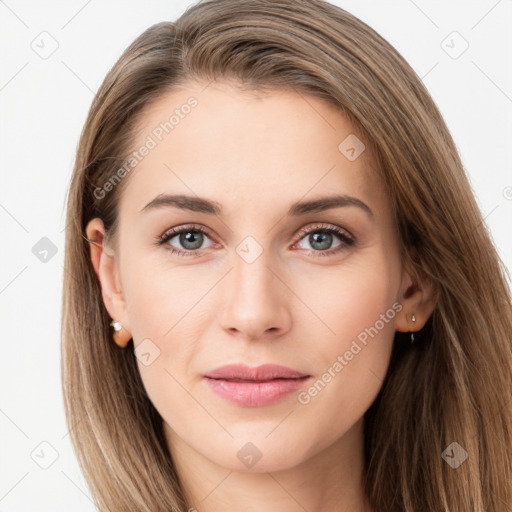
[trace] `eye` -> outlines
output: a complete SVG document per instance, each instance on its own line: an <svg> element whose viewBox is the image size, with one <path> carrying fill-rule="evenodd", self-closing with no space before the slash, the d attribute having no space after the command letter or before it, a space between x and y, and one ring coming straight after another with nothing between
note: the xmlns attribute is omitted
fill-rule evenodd
<svg viewBox="0 0 512 512"><path fill-rule="evenodd" d="M304 229L299 233L301 237L298 244L304 240L310 245L304 249L311 251L310 252L314 257L321 256L326 256L343 251L345 248L355 245L355 239L344 230L336 226L324 225L319 225ZM339 243L333 247L333 243L337 237Z"/></svg>
<svg viewBox="0 0 512 512"><path fill-rule="evenodd" d="M177 228L173 228L157 238L158 245L167 245L167 249L171 251L171 254L175 254L179 256L197 256L201 254L200 250L208 247L202 247L205 239L209 237L208 231L201 227L196 225L188 225ZM177 247L170 243L174 239L176 239L174 243L178 243L181 247Z"/></svg>
<svg viewBox="0 0 512 512"><path fill-rule="evenodd" d="M299 247L310 251L311 256L326 256L340 252L349 247L355 245L355 239L344 230L336 226L326 225L322 224L300 230L299 234L300 238L296 244L300 244L304 239L309 245L309 247ZM209 231L203 227L196 225L187 225L177 228L172 228L156 238L157 245L162 245L173 254L180 256L192 257L202 255L202 250L216 244L212 242L209 246L203 247L205 240L210 239ZM333 244L338 238L338 242L333 248ZM177 243L181 247L175 247Z"/></svg>

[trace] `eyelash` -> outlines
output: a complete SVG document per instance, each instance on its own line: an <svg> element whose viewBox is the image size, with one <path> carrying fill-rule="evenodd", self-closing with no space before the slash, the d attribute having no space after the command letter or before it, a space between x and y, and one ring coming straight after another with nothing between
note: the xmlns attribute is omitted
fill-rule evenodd
<svg viewBox="0 0 512 512"><path fill-rule="evenodd" d="M298 238L294 245L302 240L306 235L318 232L336 235L340 239L342 243L333 249L323 250L309 250L309 252L314 254L314 257L318 257L329 256L339 252L351 246L355 245L355 239L342 229L335 226L321 224L308 228L301 229L298 235ZM191 224L172 229L165 232L156 238L156 242L158 246L164 245L171 239L184 232L197 232L212 238L208 230L198 225ZM181 250L171 246L165 247L172 254L182 257L198 257L202 255L202 250Z"/></svg>

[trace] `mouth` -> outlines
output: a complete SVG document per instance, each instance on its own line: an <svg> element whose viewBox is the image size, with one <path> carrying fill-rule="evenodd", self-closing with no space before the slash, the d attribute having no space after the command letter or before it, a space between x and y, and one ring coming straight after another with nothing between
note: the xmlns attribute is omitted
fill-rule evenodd
<svg viewBox="0 0 512 512"><path fill-rule="evenodd" d="M212 370L208 372L203 376L214 379L235 380L258 381L265 381L277 379L288 379L301 378L309 375L285 366L273 364L265 364L255 367L251 367L244 364L230 364Z"/></svg>
<svg viewBox="0 0 512 512"><path fill-rule="evenodd" d="M305 382L311 379L310 375L282 366L269 364L253 368L243 365L230 365L218 368L204 375L204 379L210 389L223 398L240 406L251 407L259 407L275 403L291 393L303 387Z"/></svg>
<svg viewBox="0 0 512 512"><path fill-rule="evenodd" d="M273 379L258 380L248 379L223 379L217 378L212 380L220 380L232 382L256 383L270 382L280 380L297 380L306 378L306 376L303 377L287 378L282 377Z"/></svg>

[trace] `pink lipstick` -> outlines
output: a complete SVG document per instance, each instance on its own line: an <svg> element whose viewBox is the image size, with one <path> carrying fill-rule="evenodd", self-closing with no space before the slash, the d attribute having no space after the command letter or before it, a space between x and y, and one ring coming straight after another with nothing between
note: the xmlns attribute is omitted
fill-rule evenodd
<svg viewBox="0 0 512 512"><path fill-rule="evenodd" d="M276 402L288 394L301 388L311 376L283 366L271 364L266 364L256 367L250 367L243 364L234 364L220 367L206 373L204 379L212 390L224 398L241 406L254 407L269 405Z"/></svg>

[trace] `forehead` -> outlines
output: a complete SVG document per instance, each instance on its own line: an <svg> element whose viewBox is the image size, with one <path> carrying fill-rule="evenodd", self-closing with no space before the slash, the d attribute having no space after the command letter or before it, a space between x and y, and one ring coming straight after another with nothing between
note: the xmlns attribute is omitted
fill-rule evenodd
<svg viewBox="0 0 512 512"><path fill-rule="evenodd" d="M258 91L242 90L233 82L188 82L160 97L144 110L138 124L133 149L138 155L120 204L131 205L139 210L159 193L187 193L209 198L236 209L249 201L261 210L264 200L268 202L264 208L283 208L301 198L335 192L356 195L366 202L382 203L382 185L368 146L357 130L336 107L317 97L300 92L277 90Z"/></svg>

